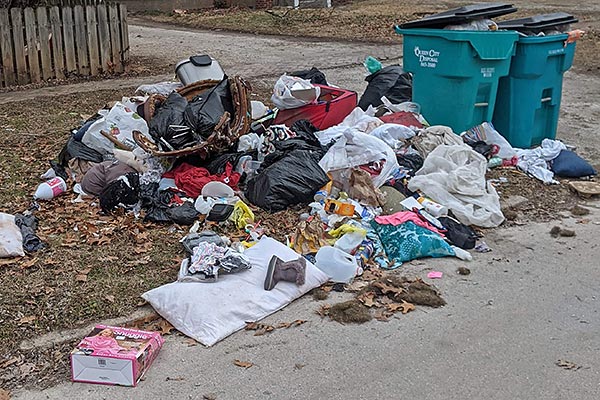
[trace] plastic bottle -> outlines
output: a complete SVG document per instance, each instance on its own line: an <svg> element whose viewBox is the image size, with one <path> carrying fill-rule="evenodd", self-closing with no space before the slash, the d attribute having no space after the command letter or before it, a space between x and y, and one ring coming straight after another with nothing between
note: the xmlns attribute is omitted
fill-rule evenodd
<svg viewBox="0 0 600 400"><path fill-rule="evenodd" d="M48 200L53 198L63 193L67 190L67 186L64 180L60 177L56 177L52 179L40 184L36 190L33 197L37 200Z"/></svg>
<svg viewBox="0 0 600 400"><path fill-rule="evenodd" d="M437 218L444 216L448 214L448 208L432 200L422 196L416 199L423 207L428 213Z"/></svg>
<svg viewBox="0 0 600 400"><path fill-rule="evenodd" d="M316 192L314 196L314 200L319 203L324 204L327 198L328 198L331 191L332 183L330 180L329 182L318 191Z"/></svg>
<svg viewBox="0 0 600 400"><path fill-rule="evenodd" d="M364 270L368 261L372 256L374 252L374 246L373 241L368 239L364 239L361 243L356 249L354 253L354 256L357 261L359 266Z"/></svg>
<svg viewBox="0 0 600 400"><path fill-rule="evenodd" d="M322 271L329 276L331 281L338 283L349 283L354 277L362 272L355 257L341 250L331 246L325 246L320 248L315 257L315 265Z"/></svg>

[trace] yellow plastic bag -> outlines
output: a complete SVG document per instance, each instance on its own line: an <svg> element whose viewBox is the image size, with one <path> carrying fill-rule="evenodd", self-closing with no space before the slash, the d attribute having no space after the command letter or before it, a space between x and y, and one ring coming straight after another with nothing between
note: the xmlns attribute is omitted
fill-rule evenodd
<svg viewBox="0 0 600 400"><path fill-rule="evenodd" d="M249 224L253 224L255 216L251 209L242 201L240 199L235 205L232 213L229 220L235 223L235 226L239 229L243 229Z"/></svg>

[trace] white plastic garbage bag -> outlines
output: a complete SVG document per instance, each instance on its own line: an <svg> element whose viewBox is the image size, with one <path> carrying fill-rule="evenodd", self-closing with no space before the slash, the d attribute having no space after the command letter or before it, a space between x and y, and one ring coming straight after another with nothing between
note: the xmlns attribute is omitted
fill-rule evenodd
<svg viewBox="0 0 600 400"><path fill-rule="evenodd" d="M112 142L101 134L101 130L107 132L114 138L124 144L133 148L138 147L132 137L132 132L135 130L139 131L146 136L151 139L146 121L142 118L133 110L118 102L109 111L103 110L99 111L102 117L93 123L82 138L82 142L89 147L94 149L104 155L112 155L112 150L115 146Z"/></svg>
<svg viewBox="0 0 600 400"><path fill-rule="evenodd" d="M404 140L408 139L415 136L416 132L410 128L402 125L396 124L386 123L376 128L371 132L371 136L377 137L382 140L387 144L394 149L402 148L405 144Z"/></svg>
<svg viewBox="0 0 600 400"><path fill-rule="evenodd" d="M383 121L373 115L375 111L371 105L365 112L359 107L357 107L339 124L322 131L316 132L315 134L322 145L328 145L331 141L335 141L342 137L345 131L351 128L357 132L370 133L376 128L383 125Z"/></svg>
<svg viewBox="0 0 600 400"><path fill-rule="evenodd" d="M15 219L13 215L4 213L0 213L0 258L24 256L21 230L15 223Z"/></svg>
<svg viewBox="0 0 600 400"><path fill-rule="evenodd" d="M467 146L461 145L439 145L425 159L423 166L409 182L408 188L413 191L419 190L433 200L447 207L461 223L483 227L496 227L504 221L504 217L501 211L498 194L492 185L484 180L488 162L484 157Z"/></svg>
<svg viewBox="0 0 600 400"><path fill-rule="evenodd" d="M310 81L297 77L290 76L283 74L277 81L274 86L274 91L271 99L274 105L281 110L297 108L314 102L320 96L320 88L310 83Z"/></svg>
<svg viewBox="0 0 600 400"><path fill-rule="evenodd" d="M361 165L379 161L385 161L382 169L379 175L373 177L373 183L375 187L380 187L390 178L399 166L394 152L392 148L379 138L357 131L351 128L347 128L343 135L328 151L319 163L322 169L327 172L335 170L357 167Z"/></svg>

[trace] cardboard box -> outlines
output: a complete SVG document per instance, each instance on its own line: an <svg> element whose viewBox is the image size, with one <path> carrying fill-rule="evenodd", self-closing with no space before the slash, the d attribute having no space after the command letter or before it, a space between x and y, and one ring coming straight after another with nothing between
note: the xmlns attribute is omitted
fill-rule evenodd
<svg viewBox="0 0 600 400"><path fill-rule="evenodd" d="M127 386L136 386L156 357L163 344L164 340L158 332L150 332L126 328L97 325L79 344L71 353L72 381Z"/></svg>

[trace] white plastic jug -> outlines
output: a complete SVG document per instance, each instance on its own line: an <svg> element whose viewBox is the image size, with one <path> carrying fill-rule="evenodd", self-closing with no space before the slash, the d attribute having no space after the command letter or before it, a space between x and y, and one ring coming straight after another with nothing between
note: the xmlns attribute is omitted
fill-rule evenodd
<svg viewBox="0 0 600 400"><path fill-rule="evenodd" d="M39 200L48 200L53 198L63 193L67 190L67 186L64 180L60 177L56 177L52 179L40 184L36 190L34 194L34 199Z"/></svg>
<svg viewBox="0 0 600 400"><path fill-rule="evenodd" d="M338 283L348 283L357 275L361 273L361 269L353 256L337 248L330 246L325 246L320 248L316 255L316 266L322 271L329 276L331 281Z"/></svg>

